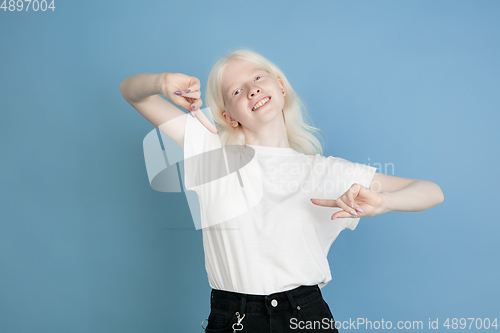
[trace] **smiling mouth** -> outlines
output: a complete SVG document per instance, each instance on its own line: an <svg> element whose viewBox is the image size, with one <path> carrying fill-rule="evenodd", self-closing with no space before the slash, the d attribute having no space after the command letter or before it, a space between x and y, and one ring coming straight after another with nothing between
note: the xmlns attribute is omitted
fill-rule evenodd
<svg viewBox="0 0 500 333"><path fill-rule="evenodd" d="M255 111L259 109L267 104L268 104L271 99L270 95L269 97L267 97L263 99L265 100L267 98L267 101L263 104L262 104L256 108L254 108L256 109L252 108L252 111Z"/></svg>

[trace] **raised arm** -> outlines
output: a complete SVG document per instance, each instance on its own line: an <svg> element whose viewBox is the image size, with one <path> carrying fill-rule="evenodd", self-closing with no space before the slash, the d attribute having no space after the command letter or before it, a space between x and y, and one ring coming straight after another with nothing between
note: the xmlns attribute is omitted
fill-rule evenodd
<svg viewBox="0 0 500 333"><path fill-rule="evenodd" d="M160 128L163 133L183 148L185 123L187 114L172 104L167 100L160 96L160 94L166 94L166 83L172 73L161 73L157 74L151 73L139 73L131 76L122 81L119 86L124 99L145 118L156 127ZM188 93L182 92L183 97L182 101L188 107L195 105L195 110L199 110L202 104L198 86L198 90ZM185 75L178 73L174 73L174 75ZM181 100L176 102L181 104Z"/></svg>

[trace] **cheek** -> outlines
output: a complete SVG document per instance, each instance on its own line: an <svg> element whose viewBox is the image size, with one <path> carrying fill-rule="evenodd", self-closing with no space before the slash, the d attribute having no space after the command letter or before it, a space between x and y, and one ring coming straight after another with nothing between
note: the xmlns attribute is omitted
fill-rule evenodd
<svg viewBox="0 0 500 333"><path fill-rule="evenodd" d="M235 101L233 105L232 106L235 110L236 112L240 112L244 110L247 106L245 103L244 99L240 99L236 101Z"/></svg>
<svg viewBox="0 0 500 333"><path fill-rule="evenodd" d="M242 105L240 105L240 103L233 101L227 104L227 109L229 112L231 116L235 117L239 117L239 116L242 112Z"/></svg>

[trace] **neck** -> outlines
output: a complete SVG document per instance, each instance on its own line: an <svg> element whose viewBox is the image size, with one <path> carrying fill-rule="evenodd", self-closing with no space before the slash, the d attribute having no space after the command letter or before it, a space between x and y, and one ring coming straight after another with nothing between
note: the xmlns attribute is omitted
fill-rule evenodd
<svg viewBox="0 0 500 333"><path fill-rule="evenodd" d="M248 128L242 127L245 137L245 144L263 146L272 147L291 148L289 144L285 125L282 117L278 121L272 122L258 128L258 131L254 131Z"/></svg>

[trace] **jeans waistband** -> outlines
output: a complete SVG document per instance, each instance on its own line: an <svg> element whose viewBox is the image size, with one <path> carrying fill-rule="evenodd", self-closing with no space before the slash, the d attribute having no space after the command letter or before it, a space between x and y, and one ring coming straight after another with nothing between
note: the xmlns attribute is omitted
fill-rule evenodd
<svg viewBox="0 0 500 333"><path fill-rule="evenodd" d="M238 293L224 290L212 289L211 296L211 307L226 310L236 310L242 313L263 313L270 314L282 311L287 311L291 310L294 314L300 309L300 305L303 305L322 297L320 289L318 285L312 285L310 286L300 286L290 290L266 295L261 295Z"/></svg>

